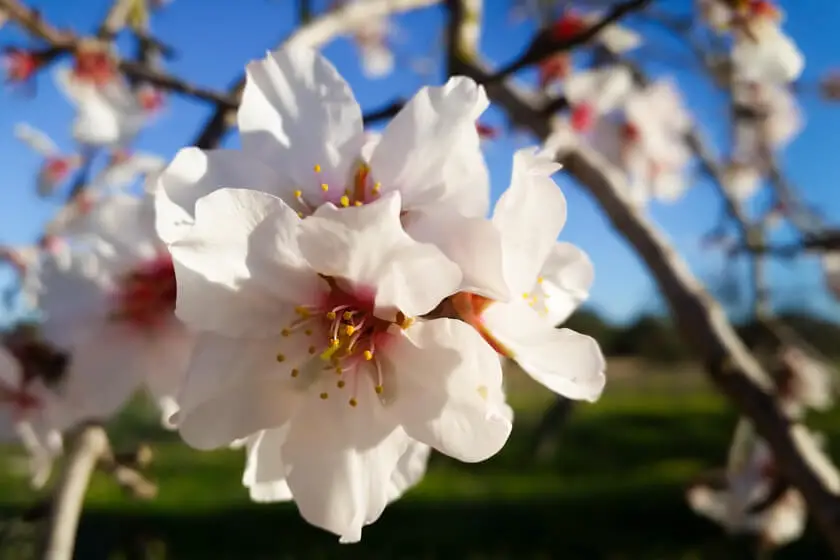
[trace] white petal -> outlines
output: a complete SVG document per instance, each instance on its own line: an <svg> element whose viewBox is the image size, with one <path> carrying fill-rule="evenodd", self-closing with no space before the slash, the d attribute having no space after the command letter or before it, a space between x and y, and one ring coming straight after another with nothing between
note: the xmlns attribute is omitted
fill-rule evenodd
<svg viewBox="0 0 840 560"><path fill-rule="evenodd" d="M280 340L237 340L210 334L203 334L198 336L183 388L179 397L181 409L174 419L181 435L188 444L199 449L221 447L262 430L281 426L295 414L303 395L297 390L290 374L308 355L305 348L288 347L284 349L284 362L277 362L278 351L281 347Z"/></svg>
<svg viewBox="0 0 840 560"><path fill-rule="evenodd" d="M388 125L383 132L382 139L374 150L370 162L373 175L381 184L382 192L398 190L402 193L404 206L408 209L417 209L447 201L463 213L473 216L485 214L489 190L480 149L480 140L474 123L489 104L483 87L465 77L452 77L443 87L423 87ZM465 170L468 175L457 182L457 169Z"/></svg>
<svg viewBox="0 0 840 560"><path fill-rule="evenodd" d="M403 495L409 489L419 483L426 471L428 460L431 453L431 447L418 441L412 440L408 443L407 449L400 458L395 470L391 477L388 495L389 502L397 499Z"/></svg>
<svg viewBox="0 0 840 560"><path fill-rule="evenodd" d="M180 322L173 318L169 325L154 334L154 352L147 358L149 370L145 380L147 389L161 410L163 423L166 428L172 429L169 418L178 411L177 397L184 378L195 343L195 335L184 327Z"/></svg>
<svg viewBox="0 0 840 560"><path fill-rule="evenodd" d="M484 218L467 218L455 213L437 211L439 212L410 212L403 220L405 231L415 240L422 243L431 243L438 247L450 260L458 265L463 275L460 291L466 291L484 296L497 301L505 301L510 299L510 292L505 281L503 266L502 243L500 233L490 221Z"/></svg>
<svg viewBox="0 0 840 560"><path fill-rule="evenodd" d="M593 402L599 398L605 385L605 362L597 342L591 338L567 329L556 329L549 326L525 302L515 301L511 303L493 303L483 313L485 325L495 338L512 352L514 360L533 378L551 390L568 398Z"/></svg>
<svg viewBox="0 0 840 560"><path fill-rule="evenodd" d="M344 399L336 398L321 399L316 395L311 395L293 422L282 453L287 469L287 481L302 516L310 523L339 535L343 543L358 542L361 538L362 528L379 517L387 504L389 497L389 480L410 441L404 432L381 418L373 386L368 376L358 376L357 407L350 407Z"/></svg>
<svg viewBox="0 0 840 560"><path fill-rule="evenodd" d="M281 187L287 187L284 180L268 166L240 151L230 150L213 150L203 151L197 148L186 148L179 151L171 163L157 178L155 189L158 233L165 242L172 243L190 227L194 219L196 200L220 188L250 188L280 195Z"/></svg>
<svg viewBox="0 0 840 560"><path fill-rule="evenodd" d="M275 336L293 320L295 306L314 302L327 287L319 277L305 268L297 249L295 241L299 218L282 200L265 193L240 189L219 189L196 202L196 221L191 230L170 246L178 284L176 308L176 315L193 329L220 333L229 336Z"/></svg>
<svg viewBox="0 0 840 560"><path fill-rule="evenodd" d="M363 139L363 127L361 111L350 88L333 66L315 50L295 47L281 49L268 54L262 60L250 62L246 69L246 82L238 115L242 146L244 151L292 178L298 188L316 187L322 183L343 184L348 178L350 167L359 155ZM316 165L320 166L320 174L313 171Z"/></svg>
<svg viewBox="0 0 840 560"><path fill-rule="evenodd" d="M425 314L435 308L443 299L457 290L461 281L461 270L434 245L416 242L403 230L400 220L400 192L394 192L373 203L358 207L338 209L331 205L325 205L319 208L314 215L301 222L299 240L300 250L314 270L321 274L341 278L351 283L355 289L374 289L377 310L399 310L409 317Z"/></svg>
<svg viewBox="0 0 840 560"><path fill-rule="evenodd" d="M493 349L483 341L476 331L465 323L452 319L438 319L416 323L407 329L404 336L394 341L384 350L381 359L385 376L383 382L384 396L392 413L402 424L410 436L462 461L471 462L483 461L498 452L507 440L512 427L510 421L501 414L497 408L498 396L502 391L502 373L499 358Z"/></svg>
<svg viewBox="0 0 840 560"><path fill-rule="evenodd" d="M286 469L281 457L281 449L287 437L288 429L288 424L283 427L262 431L247 438L246 443L247 462L243 477L243 485L249 489L250 496L253 501L265 503L272 502L289 501L293 499L289 486L285 479Z"/></svg>
<svg viewBox="0 0 840 560"><path fill-rule="evenodd" d="M777 26L771 24L762 26L756 31L757 41L749 37L742 38L735 43L732 52L732 61L739 76L742 80L783 84L795 81L801 74L804 68L805 62L803 55L791 38L784 34Z"/></svg>
<svg viewBox="0 0 840 560"><path fill-rule="evenodd" d="M521 294L531 289L566 220L566 202L563 194L550 175L560 167L548 160L539 156L532 150L519 150L514 157L514 166L510 187L501 195L494 210L493 223L501 232L505 273L508 284L513 294Z"/></svg>
<svg viewBox="0 0 840 560"><path fill-rule="evenodd" d="M594 268L586 253L571 244L557 242L540 272L540 280L534 287L532 293L535 300L532 305L550 326L556 326L564 322L588 297L590 288L594 280Z"/></svg>

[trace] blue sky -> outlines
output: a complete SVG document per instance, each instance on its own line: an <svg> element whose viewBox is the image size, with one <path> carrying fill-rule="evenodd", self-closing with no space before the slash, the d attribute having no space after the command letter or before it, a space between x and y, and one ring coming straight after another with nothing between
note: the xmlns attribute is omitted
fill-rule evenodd
<svg viewBox="0 0 840 560"><path fill-rule="evenodd" d="M175 48L179 57L168 65L168 70L194 83L224 89L240 74L246 61L259 57L293 29L295 1L285 0L176 0L157 16L153 23L155 33ZM819 99L815 89L818 78L831 68L840 68L837 31L840 26L840 4L832 0L782 1L788 15L786 29L797 41L807 59L801 102L808 125L781 157L789 176L809 200L816 201L832 221L840 215L840 171L835 163L840 153L836 139L840 124L840 104L831 105ZM56 203L37 200L32 186L39 158L13 138L13 126L23 120L49 133L65 149L73 147L68 134L73 110L54 88L50 71L39 75L35 99L11 88L0 91L0 243L30 243L56 209ZM630 247L612 231L596 205L585 193L560 175L559 179L569 200L569 219L561 238L576 243L589 253L596 266L596 279L590 302L610 318L622 321L657 305L656 287ZM363 78L353 45L343 38L328 45L324 52L351 84L363 109L377 108L398 96L407 96L426 83L441 83L440 68L425 78L412 71L410 62L420 56L440 62L443 11L435 7L397 18L398 71L383 79L372 81ZM699 248L699 237L716 223L719 207L711 186L699 181L677 205L652 204L649 211L701 277L715 283L722 277L722 259ZM725 137L726 110L719 93L695 72L689 51L663 33L653 32L650 50L638 53L654 73L675 73L701 128L712 137ZM173 96L164 114L143 133L135 147L170 158L180 148L189 144L211 111L206 104ZM800 304L840 319L840 307L824 293L818 264L814 258L772 264L771 279L777 304ZM529 40L533 27L511 22L508 0L488 0L482 50L493 61L502 62L514 57ZM71 2L64 0L30 0L53 24L82 31L92 30L105 12L110 0ZM513 150L534 142L523 134L512 134L487 145L486 156L491 172L494 199L507 186ZM0 31L0 45L29 43L18 30L8 25ZM503 113L491 108L483 120L490 124L504 125ZM687 9L689 2L657 2L670 9ZM238 144L235 133L229 136L226 146ZM524 72L520 79L528 81L534 73ZM779 239L785 239L790 232L779 231Z"/></svg>

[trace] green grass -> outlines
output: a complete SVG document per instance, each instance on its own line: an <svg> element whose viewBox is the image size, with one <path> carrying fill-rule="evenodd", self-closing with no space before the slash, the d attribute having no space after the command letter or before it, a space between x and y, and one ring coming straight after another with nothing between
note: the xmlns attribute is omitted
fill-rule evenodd
<svg viewBox="0 0 840 560"><path fill-rule="evenodd" d="M119 444L153 440L156 457L148 475L160 484L160 498L145 503L122 496L112 481L98 473L91 487L79 534L78 559L131 558L204 559L333 558L545 558L654 560L750 558L750 540L729 538L716 526L692 514L683 501L685 483L705 469L722 465L735 418L724 402L693 375L653 374L614 380L598 405L580 405L560 437L556 454L537 464L527 456L529 437L541 409L552 397L516 375L510 385L511 400L517 411L514 434L504 451L484 464L466 465L435 455L425 480L400 501L390 506L379 521L365 529L361 545L338 545L337 538L305 524L291 504L263 505L250 503L240 483L243 460L242 451L196 452L178 443L177 438L153 428L147 408L137 404L113 425L112 435ZM37 498L20 480L0 468L0 513L6 517L17 515ZM805 539L780 551L778 558L818 559L829 556L811 527ZM23 549L7 545L0 558L24 558ZM817 419L820 427L840 426L840 414ZM0 462L11 463L15 456L4 450ZM832 440L840 441L840 429L827 430ZM147 556L129 556L142 544Z"/></svg>

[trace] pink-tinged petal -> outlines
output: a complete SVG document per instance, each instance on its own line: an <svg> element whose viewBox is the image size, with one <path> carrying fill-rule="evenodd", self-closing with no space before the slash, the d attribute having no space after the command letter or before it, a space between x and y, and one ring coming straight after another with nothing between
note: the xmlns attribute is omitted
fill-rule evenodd
<svg viewBox="0 0 840 560"><path fill-rule="evenodd" d="M161 410L164 427L173 428L168 419L178 411L177 398L184 379L196 339L195 334L188 330L180 322L173 318L167 326L154 334L154 352L147 357L149 370L145 379L147 388L154 401L158 404Z"/></svg>
<svg viewBox="0 0 840 560"><path fill-rule="evenodd" d="M158 234L167 243L171 243L189 229L194 221L196 200L220 188L248 188L279 195L285 188L289 188L289 181L255 158L243 152L234 150L202 150L191 147L180 150L172 161L155 181L154 191L157 214L156 223Z"/></svg>
<svg viewBox="0 0 840 560"><path fill-rule="evenodd" d="M605 361L597 342L592 338L567 329L556 329L549 326L525 301L515 301L511 303L496 303L489 305L482 315L484 323L494 338L510 351L514 360L533 378L551 390L570 399L594 402L601 396L605 383Z"/></svg>
<svg viewBox="0 0 840 560"><path fill-rule="evenodd" d="M502 243L500 233L491 222L483 218L468 218L461 215L447 212L411 212L403 220L405 231L417 242L434 244L453 262L460 267L463 277L460 290L481 295L497 301L505 301L510 299L510 292L505 281L503 266Z"/></svg>
<svg viewBox="0 0 840 560"><path fill-rule="evenodd" d="M352 407L342 398L321 399L318 394L311 394L292 424L282 451L283 460L287 469L287 481L301 514L309 523L339 535L343 543L358 542L361 538L362 528L378 519L387 504L391 493L388 482L410 441L406 434L381 415L381 409L371 380L366 376L359 376L357 390L357 406Z"/></svg>
<svg viewBox="0 0 840 560"><path fill-rule="evenodd" d="M296 47L281 49L267 54L263 59L249 63L246 69L246 82L238 115L239 130L244 151L275 169L279 169L294 180L295 187L305 190L316 189L323 183L343 185L349 177L350 168L358 158L363 140L363 126L361 110L349 86L331 64L315 50ZM316 164L321 171L314 172Z"/></svg>
<svg viewBox="0 0 840 560"><path fill-rule="evenodd" d="M282 427L261 431L247 438L246 443L246 453L247 457L245 470L243 474L243 485L249 489L250 498L254 501L263 503L289 501L293 499L290 489L286 480L286 468L281 456L281 450L288 434L288 424Z"/></svg>
<svg viewBox="0 0 840 560"><path fill-rule="evenodd" d="M419 209L444 203L467 215L483 217L489 206L489 182L480 149L480 139L474 123L489 104L483 87L466 77L453 77L442 87L423 87L387 126L370 159L373 176L381 184L382 192L398 190L403 194L403 203L407 209Z"/></svg>
<svg viewBox="0 0 840 560"><path fill-rule="evenodd" d="M201 334L197 338L194 350L179 398L181 409L173 419L183 439L191 446L200 449L210 449L224 446L262 430L281 426L294 416L302 402L303 395L291 374L292 370L298 367L310 357L305 348L282 344L279 336L276 340L238 340L211 334Z"/></svg>
<svg viewBox="0 0 840 560"><path fill-rule="evenodd" d="M588 298L590 288L594 280L594 268L587 254L572 244L557 242L545 263L532 293L527 301L535 308L549 325L554 326L561 324Z"/></svg>
<svg viewBox="0 0 840 560"><path fill-rule="evenodd" d="M470 325L454 319L438 319L416 323L407 329L404 336L394 341L381 354L383 373L383 397L390 412L411 437L429 445L446 454L466 462L480 462L496 454L504 445L513 427L497 405L502 399L502 372L499 357Z"/></svg>
<svg viewBox="0 0 840 560"><path fill-rule="evenodd" d="M70 364L57 391L62 404L60 424L70 425L89 420L107 420L118 412L141 385L149 372L149 357L156 349L141 333L116 323L101 323L99 329L91 331L90 335L71 349Z"/></svg>
<svg viewBox="0 0 840 560"><path fill-rule="evenodd" d="M279 199L265 193L240 189L219 189L196 202L196 221L191 230L170 246L178 285L176 311L178 317L195 330L212 331L229 336L275 336L294 319L296 306L314 302L326 288L324 281L305 267L295 242L299 219L295 213Z"/></svg>
<svg viewBox="0 0 840 560"><path fill-rule="evenodd" d="M375 288L375 302L378 310L399 310L409 317L425 314L435 308L443 299L457 290L461 281L461 270L434 245L416 242L403 230L400 220L400 197L398 192L393 192L377 201L363 206L338 209L331 205L323 205L312 216L301 222L299 240L301 252L313 269L321 274L341 278L358 288Z"/></svg>
<svg viewBox="0 0 840 560"><path fill-rule="evenodd" d="M530 290L537 278L540 270L551 251L566 220L566 202L563 193L551 178L552 174L559 169L559 165L532 150L519 150L514 157L514 165L510 187L501 195L494 210L493 223L499 230L502 236L504 265L508 284L515 297Z"/></svg>

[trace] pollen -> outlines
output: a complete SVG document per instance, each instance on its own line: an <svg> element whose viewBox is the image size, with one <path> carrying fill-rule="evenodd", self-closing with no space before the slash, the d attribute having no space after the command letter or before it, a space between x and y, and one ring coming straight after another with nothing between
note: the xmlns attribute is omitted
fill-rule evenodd
<svg viewBox="0 0 840 560"><path fill-rule="evenodd" d="M368 361L372 360L373 358L373 353L369 350L365 350L363 354L364 359Z"/></svg>
<svg viewBox="0 0 840 560"><path fill-rule="evenodd" d="M356 330L354 325L346 325L344 329L345 334L348 336L352 335L355 331Z"/></svg>
<svg viewBox="0 0 840 560"><path fill-rule="evenodd" d="M328 394L327 392L323 392L319 395L322 400L327 400L329 395Z"/></svg>
<svg viewBox="0 0 840 560"><path fill-rule="evenodd" d="M538 277L537 279L537 283L540 284L542 284L544 282L544 278L542 277Z"/></svg>
<svg viewBox="0 0 840 560"><path fill-rule="evenodd" d="M346 384L344 380L338 380L336 384L336 385L339 389L344 388Z"/></svg>
<svg viewBox="0 0 840 560"><path fill-rule="evenodd" d="M355 407L358 405L358 401L354 398L350 398L348 402L351 407Z"/></svg>
<svg viewBox="0 0 840 560"><path fill-rule="evenodd" d="M323 192L327 192L329 189L329 185L326 183L322 183L320 186L320 187Z"/></svg>
<svg viewBox="0 0 840 560"><path fill-rule="evenodd" d="M284 362L285 360L286 359L284 354L277 354L276 357L276 361L279 362Z"/></svg>
<svg viewBox="0 0 840 560"><path fill-rule="evenodd" d="M291 377L295 378L298 377L299 373L300 373L298 369L294 368L296 369L292 369L290 373Z"/></svg>
<svg viewBox="0 0 840 560"><path fill-rule="evenodd" d="M335 320L337 315L336 314L334 311L330 311L326 313L326 318L331 321Z"/></svg>
<svg viewBox="0 0 840 560"><path fill-rule="evenodd" d="M350 203L349 197L347 195L343 195L340 199L340 205L343 207L349 207Z"/></svg>
<svg viewBox="0 0 840 560"><path fill-rule="evenodd" d="M381 188L381 184L380 182L376 182L373 186L372 188L372 192L375 194L377 194L380 192Z"/></svg>
<svg viewBox="0 0 840 560"><path fill-rule="evenodd" d="M301 198L303 193L302 192L301 190L295 190L294 193L293 192L295 198Z"/></svg>
<svg viewBox="0 0 840 560"><path fill-rule="evenodd" d="M310 313L308 308L307 308L303 306L299 306L295 308L295 312L303 317L308 317Z"/></svg>
<svg viewBox="0 0 840 560"><path fill-rule="evenodd" d="M359 207L363 205L362 201L357 200L355 201L354 202L354 206Z"/></svg>
<svg viewBox="0 0 840 560"><path fill-rule="evenodd" d="M313 169L315 173L320 173L322 169L320 165L319 164L315 164Z"/></svg>
<svg viewBox="0 0 840 560"><path fill-rule="evenodd" d="M352 319L353 313L349 311L345 311L342 316L345 321L348 321Z"/></svg>
<svg viewBox="0 0 840 560"><path fill-rule="evenodd" d="M384 390L384 388L382 385L379 385L375 386L375 392L378 394L382 394Z"/></svg>

